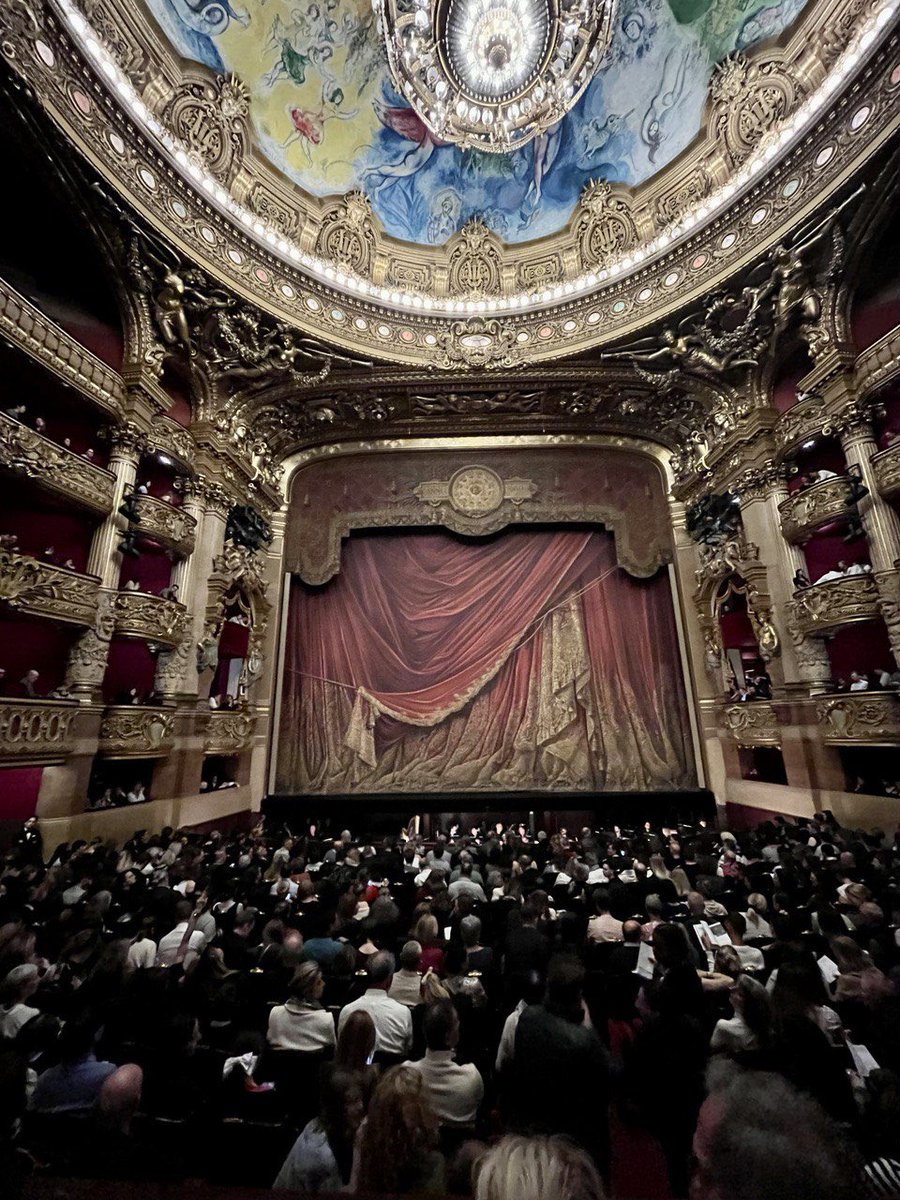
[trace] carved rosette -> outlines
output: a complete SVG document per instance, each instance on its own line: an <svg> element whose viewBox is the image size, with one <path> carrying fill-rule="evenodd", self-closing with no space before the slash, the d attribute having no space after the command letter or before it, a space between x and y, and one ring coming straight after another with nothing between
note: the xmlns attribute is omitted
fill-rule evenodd
<svg viewBox="0 0 900 1200"><path fill-rule="evenodd" d="M895 745L900 743L900 695L893 692L865 692L822 697L817 704L818 721L823 727L825 739L828 743L842 745L868 744L873 745Z"/></svg>
<svg viewBox="0 0 900 1200"><path fill-rule="evenodd" d="M118 592L114 598L115 633L125 637L139 638L173 646L181 639L187 620L187 611L184 605L151 594L139 592Z"/></svg>
<svg viewBox="0 0 900 1200"><path fill-rule="evenodd" d="M0 762L16 764L30 764L49 763L63 760L73 749L72 725L78 706L72 703L22 699L16 701L0 700Z"/></svg>
<svg viewBox="0 0 900 1200"><path fill-rule="evenodd" d="M900 494L900 439L891 446L872 457L871 462L875 475L879 492L884 498L891 498Z"/></svg>
<svg viewBox="0 0 900 1200"><path fill-rule="evenodd" d="M483 221L476 218L464 225L448 242L449 265L449 295L454 296L480 297L499 294L502 289L502 243Z"/></svg>
<svg viewBox="0 0 900 1200"><path fill-rule="evenodd" d="M116 706L105 709L99 733L99 751L107 757L118 758L162 757L172 749L173 737L174 715L168 710L135 706Z"/></svg>
<svg viewBox="0 0 900 1200"><path fill-rule="evenodd" d="M732 166L739 166L768 134L801 102L805 94L801 85L778 60L752 61L742 54L738 53L728 57L717 69L711 82L711 99L713 107L713 124Z"/></svg>
<svg viewBox="0 0 900 1200"><path fill-rule="evenodd" d="M638 240L636 227L629 203L624 197L614 195L609 184L604 181L594 181L586 185L582 193L574 225L574 233L582 269L586 270L599 269L621 252L632 248Z"/></svg>
<svg viewBox="0 0 900 1200"><path fill-rule="evenodd" d="M831 632L843 626L877 618L880 614L878 589L874 578L869 573L850 576L820 584L795 592L793 600L787 603L790 619L799 635L816 637Z"/></svg>
<svg viewBox="0 0 900 1200"><path fill-rule="evenodd" d="M354 191L347 194L338 206L324 215L316 243L316 253L345 270L364 277L370 277L375 250L375 230L370 201L364 192Z"/></svg>
<svg viewBox="0 0 900 1200"><path fill-rule="evenodd" d="M0 551L0 601L13 609L31 616L45 617L76 625L89 626L94 624L99 598L100 582L98 578L63 569L28 556Z"/></svg>
<svg viewBox="0 0 900 1200"><path fill-rule="evenodd" d="M204 747L207 754L234 755L242 752L248 748L252 739L255 721L254 715L241 711L220 711L210 712L205 735Z"/></svg>
<svg viewBox="0 0 900 1200"><path fill-rule="evenodd" d="M802 542L808 539L817 528L827 523L856 515L856 506L849 481L845 475L837 478L825 480L795 493L779 505L783 536L790 542Z"/></svg>
<svg viewBox="0 0 900 1200"><path fill-rule="evenodd" d="M195 518L181 508L176 507L152 496L135 494L133 498L134 508L138 521L138 532L171 548L183 556L189 555L194 549L196 522Z"/></svg>
<svg viewBox="0 0 900 1200"><path fill-rule="evenodd" d="M723 725L735 739L740 746L774 746L781 744L781 732L779 720L772 705L765 701L751 701L724 708L722 715Z"/></svg>
<svg viewBox="0 0 900 1200"><path fill-rule="evenodd" d="M98 467L66 448L58 445L4 413L0 413L0 466L32 479L43 488L93 511L106 515L112 510L116 477L110 472Z"/></svg>

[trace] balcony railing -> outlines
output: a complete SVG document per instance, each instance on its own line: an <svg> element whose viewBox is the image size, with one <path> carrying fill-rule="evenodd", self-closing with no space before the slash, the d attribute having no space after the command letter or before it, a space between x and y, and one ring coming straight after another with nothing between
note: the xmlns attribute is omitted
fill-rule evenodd
<svg viewBox="0 0 900 1200"><path fill-rule="evenodd" d="M752 747L761 746L776 746L781 744L781 734L780 725L776 712L768 701L750 701L726 706L721 714L724 727L734 738L740 746Z"/></svg>
<svg viewBox="0 0 900 1200"><path fill-rule="evenodd" d="M252 739L255 720L254 716L244 711L219 711L210 712L205 735L205 750L207 754L232 755L240 753L248 747Z"/></svg>
<svg viewBox="0 0 900 1200"><path fill-rule="evenodd" d="M856 506L850 481L846 475L816 483L793 494L779 506L783 536L790 542L801 542L807 540L817 528L829 523L856 515Z"/></svg>
<svg viewBox="0 0 900 1200"><path fill-rule="evenodd" d="M32 479L40 487L92 511L105 515L112 510L115 485L115 476L4 413L0 413L0 466L17 474Z"/></svg>
<svg viewBox="0 0 900 1200"><path fill-rule="evenodd" d="M166 709L126 705L109 707L104 712L100 728L98 749L105 757L118 759L163 757L171 751L173 744L174 713Z"/></svg>
<svg viewBox="0 0 900 1200"><path fill-rule="evenodd" d="M37 765L63 761L73 748L73 722L79 707L76 703L36 699L8 700L0 699L0 762L17 765Z"/></svg>
<svg viewBox="0 0 900 1200"><path fill-rule="evenodd" d="M96 577L64 569L25 555L0 550L0 603L26 615L46 618L81 626L91 626L94 622L99 597L100 580Z"/></svg>
<svg viewBox="0 0 900 1200"><path fill-rule="evenodd" d="M840 745L858 745L887 746L900 744L900 693L881 691L863 691L855 693L844 693L823 696L818 699L817 708L818 719L823 729L826 743Z"/></svg>
<svg viewBox="0 0 900 1200"><path fill-rule="evenodd" d="M880 615L878 592L874 578L869 574L854 574L797 591L788 606L797 630L803 636L817 636L832 632L841 627L876 618Z"/></svg>
<svg viewBox="0 0 900 1200"><path fill-rule="evenodd" d="M152 594L135 591L121 591L116 594L114 602L115 632L124 637L138 638L174 646L180 641L187 619L187 611L184 605Z"/></svg>
<svg viewBox="0 0 900 1200"><path fill-rule="evenodd" d="M153 539L171 548L185 557L193 552L195 538L196 522L193 516L181 509L149 495L134 495L130 497L137 520L137 532Z"/></svg>
<svg viewBox="0 0 900 1200"><path fill-rule="evenodd" d="M881 495L886 498L897 496L900 492L900 438L889 447L872 456L871 463L877 482L878 489Z"/></svg>

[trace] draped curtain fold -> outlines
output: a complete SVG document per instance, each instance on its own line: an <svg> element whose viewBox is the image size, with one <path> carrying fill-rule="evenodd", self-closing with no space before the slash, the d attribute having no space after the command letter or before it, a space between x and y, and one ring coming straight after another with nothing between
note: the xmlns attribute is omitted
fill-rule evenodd
<svg viewBox="0 0 900 1200"><path fill-rule="evenodd" d="M616 567L613 540L604 532L519 530L485 542L462 541L444 533L374 534L352 538L344 549L341 575L319 590L294 581L289 611L278 785L280 791L357 791L672 788L693 784L687 720L670 592L664 574L646 582L632 579Z"/></svg>

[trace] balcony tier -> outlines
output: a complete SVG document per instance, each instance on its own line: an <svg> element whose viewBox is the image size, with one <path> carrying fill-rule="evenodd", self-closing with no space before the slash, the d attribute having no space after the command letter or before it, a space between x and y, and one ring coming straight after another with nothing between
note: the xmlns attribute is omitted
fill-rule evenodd
<svg viewBox="0 0 900 1200"><path fill-rule="evenodd" d="M776 713L770 702L765 701L749 701L744 703L729 705L722 710L722 722L724 727L734 738L740 746L754 747L759 746L776 746L781 744L780 724Z"/></svg>
<svg viewBox="0 0 900 1200"><path fill-rule="evenodd" d="M0 699L0 762L9 765L38 765L63 761L73 748L74 737L72 727L78 708L77 703L36 699L8 700Z"/></svg>
<svg viewBox="0 0 900 1200"><path fill-rule="evenodd" d="M152 594L135 591L117 592L114 600L115 632L121 636L158 642L168 646L176 645L180 641L187 619L187 611L184 605Z"/></svg>
<svg viewBox="0 0 900 1200"><path fill-rule="evenodd" d="M871 574L855 574L797 591L788 606L798 633L807 636L818 636L833 632L841 627L876 618L880 615L879 596L875 581Z"/></svg>
<svg viewBox="0 0 900 1200"><path fill-rule="evenodd" d="M817 704L818 719L823 728L826 743L839 745L900 745L900 694L894 692L864 691L856 693L844 693L820 697Z"/></svg>
<svg viewBox="0 0 900 1200"><path fill-rule="evenodd" d="M100 728L98 749L105 757L119 759L165 757L172 749L174 740L173 735L174 713L165 709L127 705L109 707L104 712Z"/></svg>
<svg viewBox="0 0 900 1200"><path fill-rule="evenodd" d="M826 479L793 494L779 506L783 536L789 541L795 543L807 540L817 528L840 519L855 516L857 511L850 483L846 476L840 476L833 479Z"/></svg>
<svg viewBox="0 0 900 1200"><path fill-rule="evenodd" d="M99 598L100 580L96 577L64 569L25 555L0 551L0 602L17 612L30 616L47 618L80 626L91 626L94 622Z"/></svg>
<svg viewBox="0 0 900 1200"><path fill-rule="evenodd" d="M888 448L872 456L871 463L876 477L878 489L882 496L886 498L896 497L900 492L900 439Z"/></svg>
<svg viewBox="0 0 900 1200"><path fill-rule="evenodd" d="M205 750L206 754L229 755L237 754L247 749L252 739L255 719L250 713L239 711L211 711L205 734Z"/></svg>
<svg viewBox="0 0 900 1200"><path fill-rule="evenodd" d="M0 413L0 466L18 475L31 479L43 489L99 514L106 515L112 510L116 477L109 471L97 466L4 413Z"/></svg>
<svg viewBox="0 0 900 1200"><path fill-rule="evenodd" d="M137 518L137 532L153 539L171 548L183 556L189 555L194 549L196 522L195 518L185 511L152 496L134 494L131 498Z"/></svg>

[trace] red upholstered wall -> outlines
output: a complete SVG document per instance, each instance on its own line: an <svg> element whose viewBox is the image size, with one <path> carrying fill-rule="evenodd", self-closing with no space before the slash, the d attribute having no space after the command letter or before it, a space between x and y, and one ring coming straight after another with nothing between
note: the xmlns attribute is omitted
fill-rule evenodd
<svg viewBox="0 0 900 1200"><path fill-rule="evenodd" d="M859 305L855 305L851 314L851 326L853 339L858 351L868 347L900 323L900 284L892 283Z"/></svg>
<svg viewBox="0 0 900 1200"><path fill-rule="evenodd" d="M127 582L135 581L139 584L140 590L157 594L171 582L172 562L161 548L157 547L152 549L146 546L139 557L135 558L124 554L120 578L120 587Z"/></svg>
<svg viewBox="0 0 900 1200"><path fill-rule="evenodd" d="M868 674L887 668L893 669L894 661L885 625L881 619L856 624L840 631L825 643L834 679L842 678L847 682L852 671Z"/></svg>
<svg viewBox="0 0 900 1200"><path fill-rule="evenodd" d="M7 672L0 686L0 695L19 696L24 694L18 683L27 670L36 669L41 673L36 691L42 695L63 682L70 647L81 631L73 626L59 625L48 621L30 620L2 612L0 616L0 666Z"/></svg>
<svg viewBox="0 0 900 1200"><path fill-rule="evenodd" d="M801 477L805 474L821 469L831 470L838 474L845 474L847 467L842 448L836 440L823 438L816 441L815 445L807 450L798 450L791 460L791 465L796 467L796 472L788 477L788 489L793 492L801 487Z"/></svg>
<svg viewBox="0 0 900 1200"><path fill-rule="evenodd" d="M802 547L807 566L808 577L813 583L826 572L836 568L839 561L845 562L848 566L858 563L865 564L869 562L868 544L863 534L848 542L843 541L843 533L818 533Z"/></svg>
<svg viewBox="0 0 900 1200"><path fill-rule="evenodd" d="M103 693L106 703L113 704L121 701L123 694L135 687L141 697L152 691L156 667L156 661L144 642L115 638L111 642L108 664L103 684Z"/></svg>
<svg viewBox="0 0 900 1200"><path fill-rule="evenodd" d="M39 767L0 768L0 821L16 820L23 821L35 814L43 770L40 766Z"/></svg>

